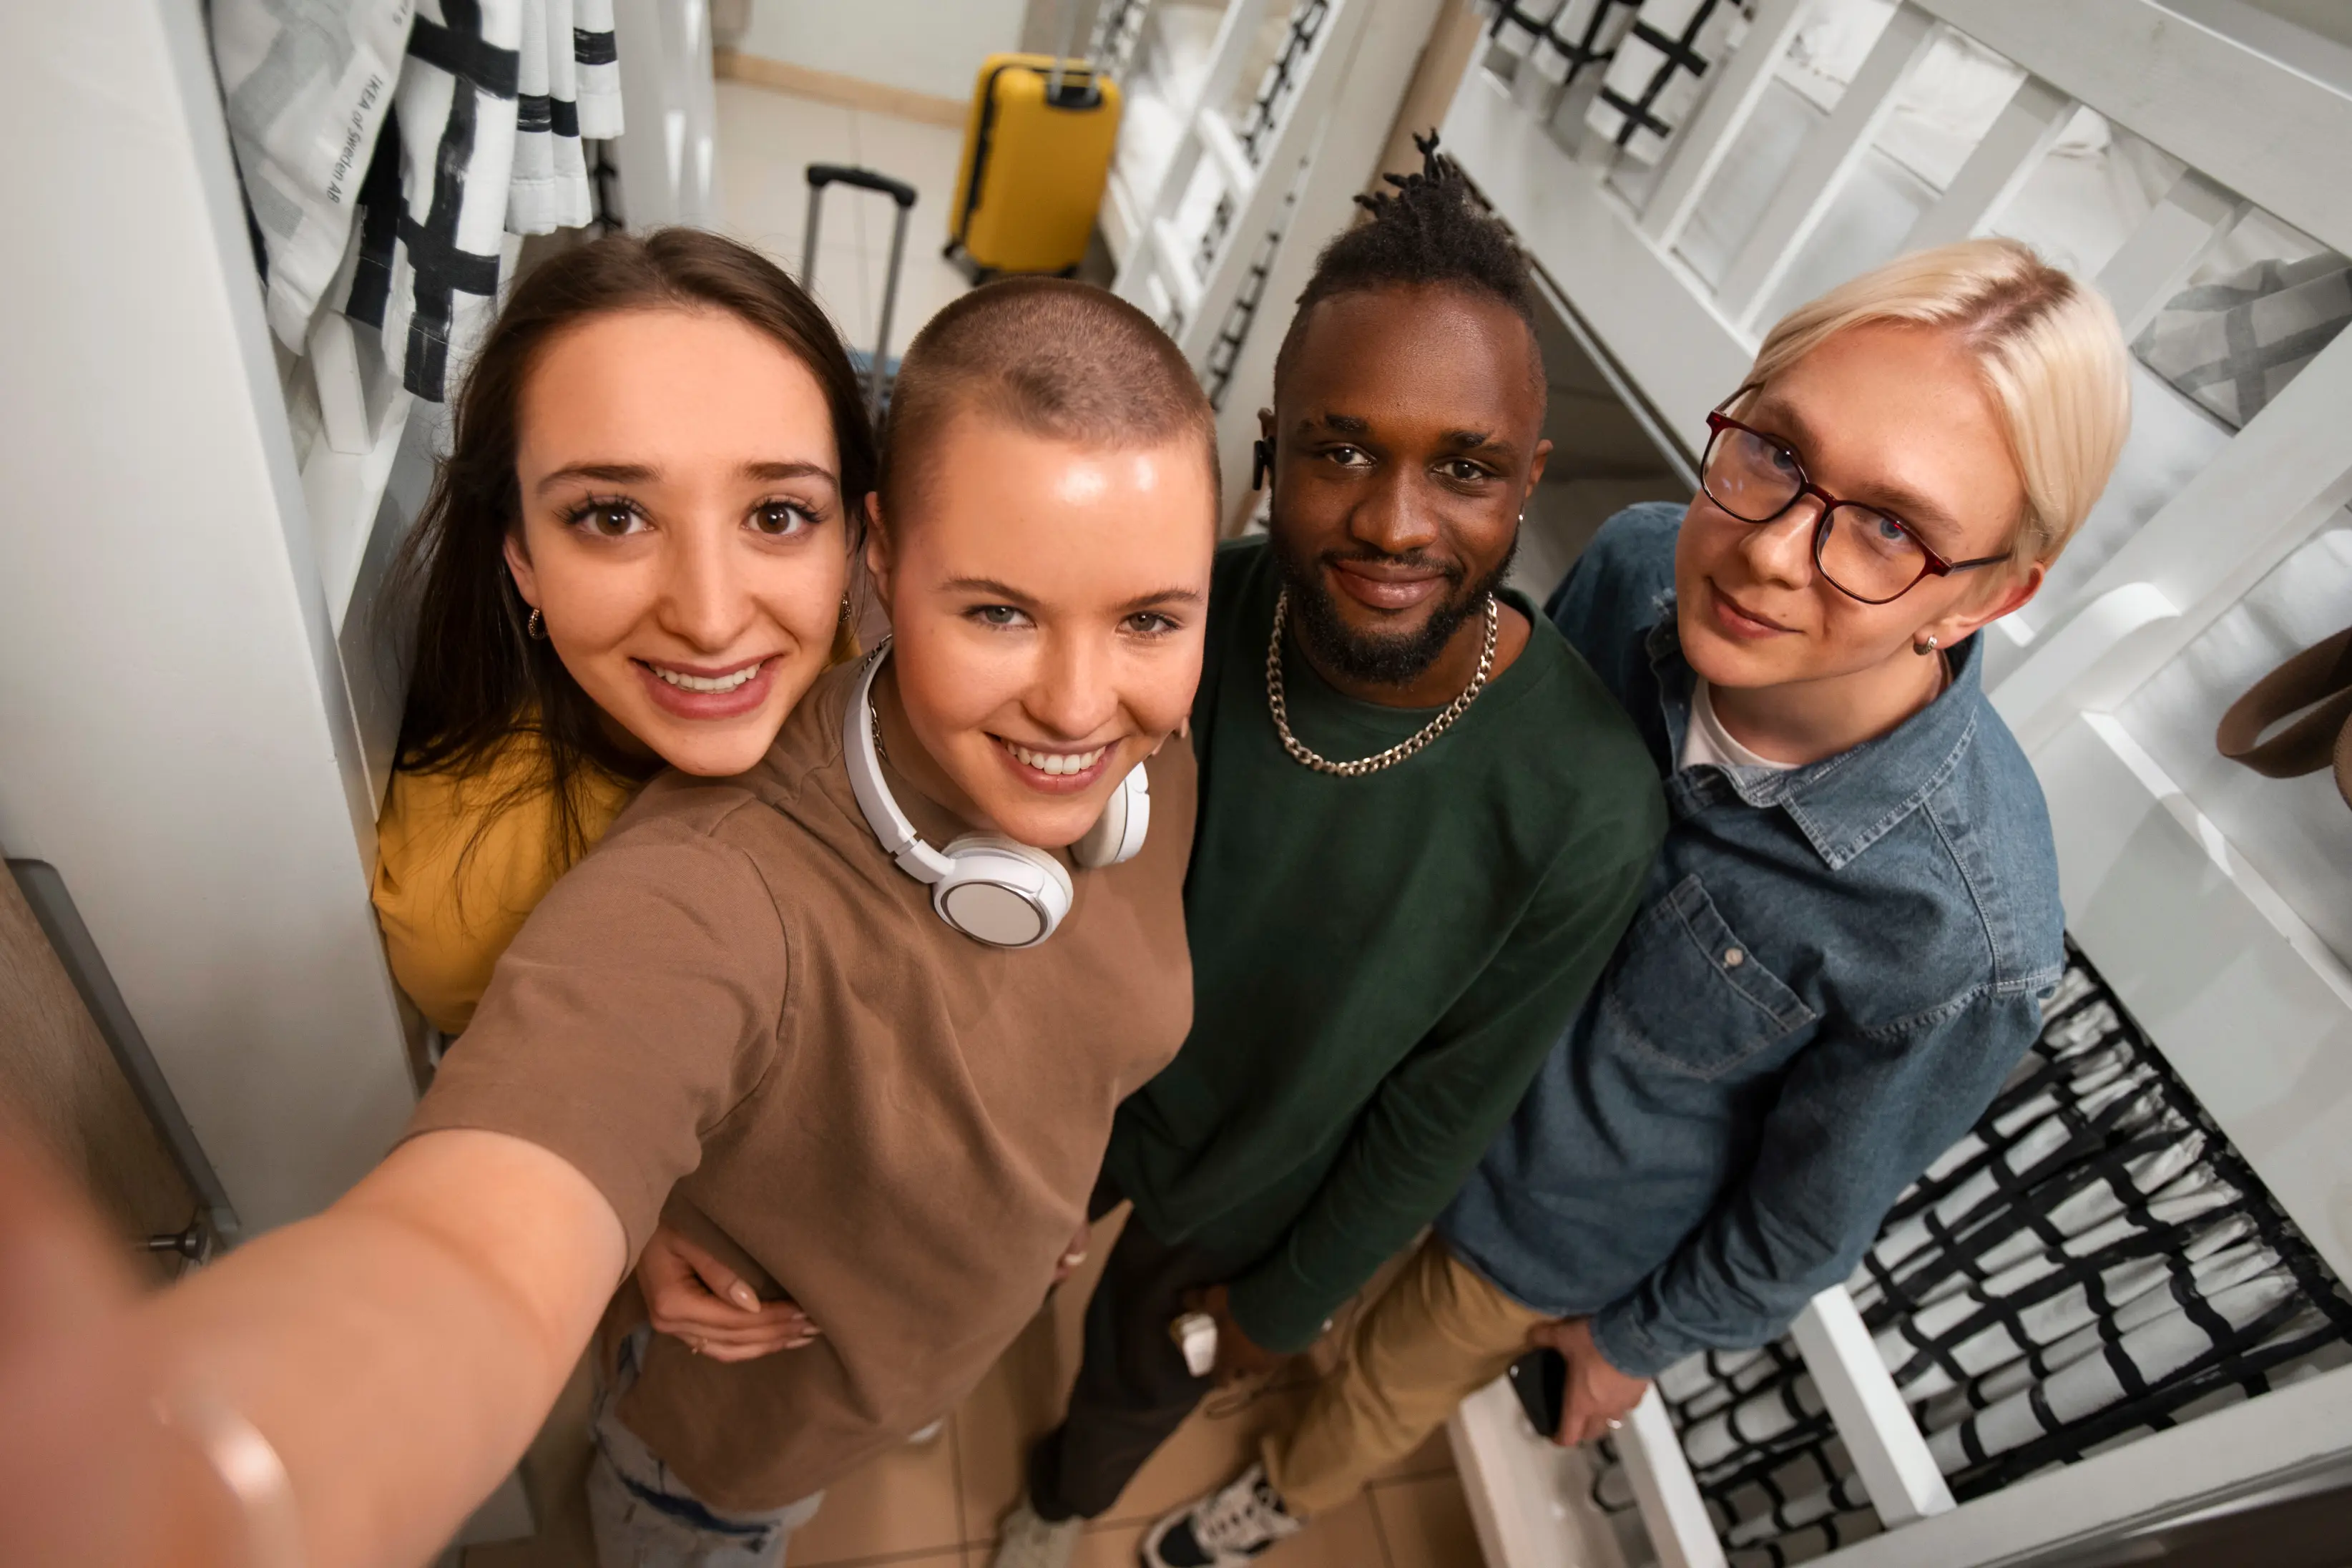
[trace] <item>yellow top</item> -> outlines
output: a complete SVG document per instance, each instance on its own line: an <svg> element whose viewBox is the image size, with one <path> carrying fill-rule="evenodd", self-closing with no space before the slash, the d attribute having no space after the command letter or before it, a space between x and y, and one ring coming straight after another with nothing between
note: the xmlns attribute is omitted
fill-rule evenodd
<svg viewBox="0 0 2352 1568"><path fill-rule="evenodd" d="M544 747L535 731L518 730L486 767L464 772L395 772L379 821L379 861L372 894L394 978L435 1026L453 1037L466 1027L500 956L538 902L571 863L552 842L553 796L543 785L483 820L509 790L546 768ZM591 766L582 771L580 821L589 846L599 840L638 786Z"/></svg>
<svg viewBox="0 0 2352 1568"><path fill-rule="evenodd" d="M553 845L553 797L542 785L488 816L517 784L545 776L546 756L538 731L526 725L512 731L486 766L466 772L394 773L378 823L379 860L372 896L394 978L436 1029L453 1038L468 1025L498 961L541 898L574 861ZM586 849L594 847L641 785L588 765L579 774L579 816ZM828 651L827 668L856 658L861 651L853 628L844 620Z"/></svg>

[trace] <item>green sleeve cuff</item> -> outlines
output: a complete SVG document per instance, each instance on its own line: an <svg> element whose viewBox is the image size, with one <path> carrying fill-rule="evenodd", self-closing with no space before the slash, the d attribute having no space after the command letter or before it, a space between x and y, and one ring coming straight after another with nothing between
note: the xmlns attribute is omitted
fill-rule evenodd
<svg viewBox="0 0 2352 1568"><path fill-rule="evenodd" d="M1295 1275L1288 1263L1286 1247L1279 1247L1267 1258L1247 1273L1229 1282L1229 1308L1235 1321L1255 1343L1271 1352L1288 1355L1307 1350L1324 1331L1338 1303L1325 1303Z"/></svg>

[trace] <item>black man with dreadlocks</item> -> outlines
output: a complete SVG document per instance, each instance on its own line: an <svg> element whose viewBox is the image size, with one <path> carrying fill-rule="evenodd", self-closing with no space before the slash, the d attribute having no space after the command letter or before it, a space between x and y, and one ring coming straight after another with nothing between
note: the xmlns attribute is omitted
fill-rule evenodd
<svg viewBox="0 0 2352 1568"><path fill-rule="evenodd" d="M1422 172L1364 201L1372 216L1326 247L1283 342L1256 457L1258 482L1273 485L1269 536L1226 545L1214 567L1204 668L1192 719L1202 794L1185 901L1195 977L1194 1024L1177 1059L1119 1108L1094 1209L1134 1205L1087 1310L1083 1364L1065 1423L1032 1453L1028 1496L1004 1522L996 1568L1062 1568L1079 1537L1218 1378L1262 1371L1316 1340L1329 1317L1452 1198L1593 984L1631 916L1665 821L1657 776L1632 724L1591 670L1531 603L1504 586L1525 501L1543 471L1546 387L1527 266L1505 227L1479 209L1432 139ZM1216 1372L1194 1376L1170 1330L1190 1309L1217 1324Z"/></svg>

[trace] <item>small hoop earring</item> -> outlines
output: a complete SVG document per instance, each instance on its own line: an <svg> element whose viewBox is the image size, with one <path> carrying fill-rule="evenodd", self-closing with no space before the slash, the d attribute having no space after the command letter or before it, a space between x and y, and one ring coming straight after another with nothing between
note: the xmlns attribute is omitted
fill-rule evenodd
<svg viewBox="0 0 2352 1568"><path fill-rule="evenodd" d="M1914 654L1923 657L1929 655L1937 650L1937 638L1932 633L1922 642L1914 641Z"/></svg>
<svg viewBox="0 0 2352 1568"><path fill-rule="evenodd" d="M546 636L542 614L539 607L533 605L526 621L527 637L534 640L544 640Z"/></svg>
<svg viewBox="0 0 2352 1568"><path fill-rule="evenodd" d="M1253 468L1251 487L1254 491L1265 489L1270 480L1274 461L1274 454L1271 443L1260 437L1253 443Z"/></svg>

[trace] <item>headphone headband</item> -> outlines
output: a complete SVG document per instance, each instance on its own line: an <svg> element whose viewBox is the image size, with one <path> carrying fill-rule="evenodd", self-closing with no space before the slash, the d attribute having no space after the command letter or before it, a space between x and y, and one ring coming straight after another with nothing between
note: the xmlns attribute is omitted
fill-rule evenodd
<svg viewBox="0 0 2352 1568"><path fill-rule="evenodd" d="M923 840L881 779L879 756L875 739L876 719L871 689L892 644L886 636L866 657L845 714L844 740L853 793L868 825L885 850L904 871L925 884L936 884L950 873L950 862Z"/></svg>

